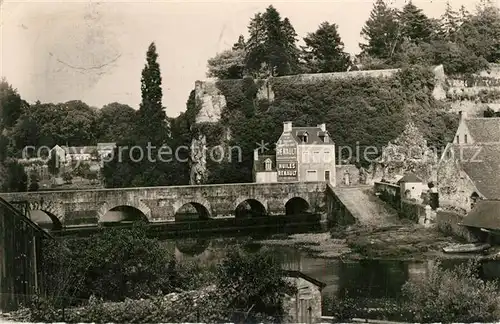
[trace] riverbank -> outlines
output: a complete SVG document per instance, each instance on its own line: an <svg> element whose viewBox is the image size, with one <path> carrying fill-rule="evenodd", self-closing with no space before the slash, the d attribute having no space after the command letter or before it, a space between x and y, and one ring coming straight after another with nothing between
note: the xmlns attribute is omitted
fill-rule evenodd
<svg viewBox="0 0 500 324"><path fill-rule="evenodd" d="M479 254L447 254L443 252L443 248L451 244L460 243L455 237L445 235L434 228L426 228L420 225L407 222L391 226L373 227L354 225L343 228L334 229L326 233L295 234L275 239L262 240L258 242L265 245L284 246L290 246L310 253L316 257L336 259L350 259L354 260L367 259L425 260L435 258L466 258L477 257L481 259L496 259L500 249L496 247L490 248L487 253Z"/></svg>

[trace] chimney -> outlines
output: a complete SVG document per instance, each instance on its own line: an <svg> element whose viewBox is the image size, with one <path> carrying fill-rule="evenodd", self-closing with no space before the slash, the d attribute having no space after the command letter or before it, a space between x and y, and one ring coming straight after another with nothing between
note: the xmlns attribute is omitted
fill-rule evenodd
<svg viewBox="0 0 500 324"><path fill-rule="evenodd" d="M258 161L258 149L254 149L254 161Z"/></svg>
<svg viewBox="0 0 500 324"><path fill-rule="evenodd" d="M321 129L321 131L325 132L326 130L326 124L325 123L317 125L317 127Z"/></svg>
<svg viewBox="0 0 500 324"><path fill-rule="evenodd" d="M292 122L290 121L288 121L283 123L283 132L287 133L292 131Z"/></svg>

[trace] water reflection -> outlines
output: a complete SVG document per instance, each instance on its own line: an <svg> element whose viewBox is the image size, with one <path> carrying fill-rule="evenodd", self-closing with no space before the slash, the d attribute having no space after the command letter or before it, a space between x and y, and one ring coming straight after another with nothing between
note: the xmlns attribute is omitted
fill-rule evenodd
<svg viewBox="0 0 500 324"><path fill-rule="evenodd" d="M436 261L430 260L422 262L391 260L384 261L380 260L359 260L355 261L324 259L312 256L293 247L266 246L280 261L284 269L298 270L326 284L322 292L324 303L329 296L334 295L341 298L347 296L355 299L358 303L362 303L366 306L374 305L382 299L394 299L400 296L402 287L407 280L424 278ZM228 249L237 244L241 246L248 253L255 253L263 249L262 245L257 243L250 238L243 238L191 240L176 240L169 243L174 248L177 259L196 259L207 264L221 260ZM488 261L481 264L480 274L483 279L493 279L500 278L500 261ZM463 259L453 259L441 261L443 267L449 269L467 261ZM325 311L330 307L324 307Z"/></svg>

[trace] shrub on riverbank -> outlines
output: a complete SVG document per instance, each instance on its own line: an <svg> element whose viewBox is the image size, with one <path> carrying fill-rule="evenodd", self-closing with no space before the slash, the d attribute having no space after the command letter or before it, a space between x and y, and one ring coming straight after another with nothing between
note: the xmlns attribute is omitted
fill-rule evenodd
<svg viewBox="0 0 500 324"><path fill-rule="evenodd" d="M413 316L410 320L416 322L443 322L447 323L456 322L497 322L500 318L500 293L496 282L486 282L479 278L477 271L478 265L476 261L471 261L451 270L444 270L439 263L434 264L425 277L417 279L412 279L405 284L402 289L404 300L404 308L410 311Z"/></svg>
<svg viewBox="0 0 500 324"><path fill-rule="evenodd" d="M230 250L221 263L209 268L195 262L179 263L166 250L158 240L147 238L145 228L139 226L128 230L108 229L85 240L70 240L55 244L47 249L43 261L45 280L48 290L46 296L38 296L34 299L29 312L23 315L25 320L41 322L149 322L215 322L262 321L281 322L285 315L284 302L285 294L295 293L295 288L283 278L280 260L274 258L270 251L263 250L256 253L246 253L240 248Z"/></svg>

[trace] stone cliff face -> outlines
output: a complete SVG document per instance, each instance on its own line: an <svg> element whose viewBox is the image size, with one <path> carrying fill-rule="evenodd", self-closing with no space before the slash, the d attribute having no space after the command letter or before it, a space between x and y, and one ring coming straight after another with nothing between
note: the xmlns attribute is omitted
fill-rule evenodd
<svg viewBox="0 0 500 324"><path fill-rule="evenodd" d="M500 111L500 64L490 64L490 70L473 75L460 77L446 75L442 65L436 66L433 70L435 77L435 87L432 92L435 99L451 103L451 111L455 112L464 111L470 116L482 116L483 111L488 107L496 111ZM221 115L227 103L226 99L216 84L218 80L195 81L195 94L199 112L196 119L196 123L216 123L221 119ZM297 83L312 83L326 80L355 78L363 76L368 77L385 78L393 76L399 69L355 71L332 73L308 74L278 77L274 79ZM273 88L273 78L262 80L257 80L258 90L257 99L266 99L272 102L275 96ZM206 164L193 163L191 175L198 174L199 179L206 179L207 171ZM202 145L200 139L193 139L192 146L194 150ZM226 134L231 130L226 129Z"/></svg>

